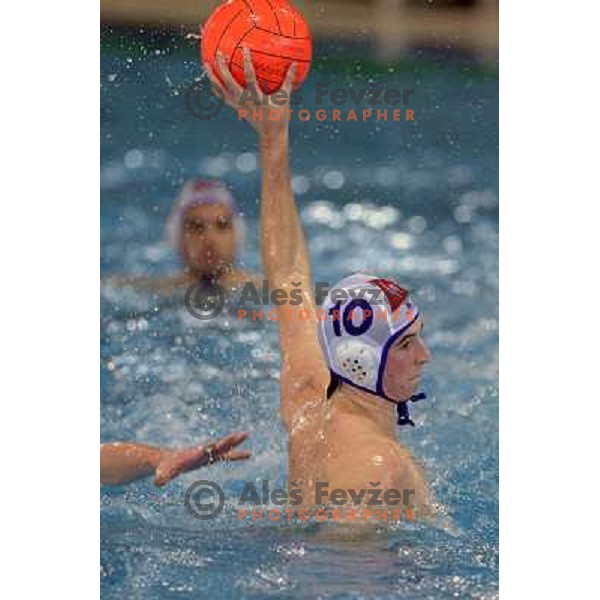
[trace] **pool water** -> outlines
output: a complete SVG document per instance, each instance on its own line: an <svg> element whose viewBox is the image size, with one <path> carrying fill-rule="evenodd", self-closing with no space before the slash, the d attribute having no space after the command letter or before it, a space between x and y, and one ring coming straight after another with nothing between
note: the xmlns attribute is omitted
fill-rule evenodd
<svg viewBox="0 0 600 600"><path fill-rule="evenodd" d="M208 468L183 477L161 490L144 481L121 488L101 487L101 585L103 598L496 598L498 593L498 77L463 62L417 57L373 74L357 53L331 45L327 51L349 57L343 66L317 65L304 89L307 108L315 107L310 95L319 80L333 87L377 82L395 88L414 88L415 122L292 122L292 165L296 195L309 242L315 280L332 282L357 269L395 278L413 290L425 319L425 337L434 358L423 382L430 398L414 406L415 428L402 428L401 438L423 465L448 518L437 524L403 524L372 535L342 540L328 526L236 521L232 501L242 481L268 479L283 485L286 479L286 438L278 417L279 352L275 323L240 321L228 310L212 322L194 320L178 297L168 299L103 284L101 330L101 441L130 440L154 444L185 445L214 438L238 429L252 431L247 445L255 455L247 462ZM171 273L178 261L164 241L164 222L181 182L194 175L222 178L231 186L246 216L248 233L241 260L245 268L259 272L258 225L259 174L254 133L226 110L213 121L196 120L185 110L184 91L200 73L194 49L172 51L105 43L102 56L101 270L104 276L117 273L156 275ZM195 520L184 510L184 493L191 482L212 478L223 487L227 500L224 512L214 521Z"/></svg>

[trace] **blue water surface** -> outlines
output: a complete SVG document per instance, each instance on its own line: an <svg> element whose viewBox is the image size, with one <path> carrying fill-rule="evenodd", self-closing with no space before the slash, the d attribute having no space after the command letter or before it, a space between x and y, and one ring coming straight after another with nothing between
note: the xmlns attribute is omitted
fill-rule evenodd
<svg viewBox="0 0 600 600"><path fill-rule="evenodd" d="M303 107L315 108L312 93L318 80L333 87L371 84L414 89L415 122L291 122L293 185L309 243L315 279L332 283L356 269L392 277L414 290L425 319L425 336L434 357L423 384L430 398L414 407L415 428L404 428L399 435L423 465L448 518L438 525L408 524L356 539L341 538L327 527L237 521L232 503L242 480L267 480L282 483L286 480L286 437L278 416L279 347L275 323L240 321L229 311L209 323L192 318L179 300L103 285L101 331L101 441L131 440L153 444L184 445L212 439L235 430L249 430L253 460L189 473L160 491L149 482L101 490L101 583L103 598L497 598L498 589L498 78L463 62L417 56L400 64L371 67L360 52L331 44L326 51L338 58L349 57L344 68L318 61L304 89ZM181 182L194 175L222 178L233 190L246 217L248 233L241 260L244 267L259 273L258 208L260 181L254 132L227 110L208 122L191 117L184 104L185 89L201 74L194 50L111 43L104 43L102 57L101 274L170 274L179 263L164 239L164 223ZM215 521L200 521L187 514L183 501L186 487L203 476L219 482L228 498L224 512Z"/></svg>

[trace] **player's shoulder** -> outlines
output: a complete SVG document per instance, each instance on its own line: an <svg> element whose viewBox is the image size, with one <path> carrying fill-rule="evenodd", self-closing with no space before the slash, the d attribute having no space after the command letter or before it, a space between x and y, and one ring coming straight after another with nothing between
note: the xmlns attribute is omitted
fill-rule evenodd
<svg viewBox="0 0 600 600"><path fill-rule="evenodd" d="M406 465L405 453L398 451L398 444L381 436L377 436L369 432L359 432L353 431L347 442L347 452L338 452L330 464L330 471L337 474L346 481L355 485L374 481L378 481L390 485L395 482L401 477Z"/></svg>

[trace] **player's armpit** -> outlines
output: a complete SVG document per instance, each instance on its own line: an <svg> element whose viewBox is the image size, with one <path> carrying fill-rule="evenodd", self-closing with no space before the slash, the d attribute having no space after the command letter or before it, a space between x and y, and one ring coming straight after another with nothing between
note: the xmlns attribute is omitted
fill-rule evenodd
<svg viewBox="0 0 600 600"><path fill-rule="evenodd" d="M304 405L314 407L317 401L324 402L326 398L326 391L330 378L329 371L318 340L318 315L314 305L313 291L310 287L310 281L298 273L293 273L287 278L278 280L281 290L286 292L287 301L278 307L281 355L281 411L284 422L288 426L291 419L295 418Z"/></svg>

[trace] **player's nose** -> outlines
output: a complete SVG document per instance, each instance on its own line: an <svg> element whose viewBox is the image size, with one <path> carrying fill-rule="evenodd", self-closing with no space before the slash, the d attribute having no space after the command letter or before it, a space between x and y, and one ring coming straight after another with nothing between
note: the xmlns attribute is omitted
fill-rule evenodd
<svg viewBox="0 0 600 600"><path fill-rule="evenodd" d="M417 362L423 365L431 361L431 354L425 342L419 338L418 343Z"/></svg>

